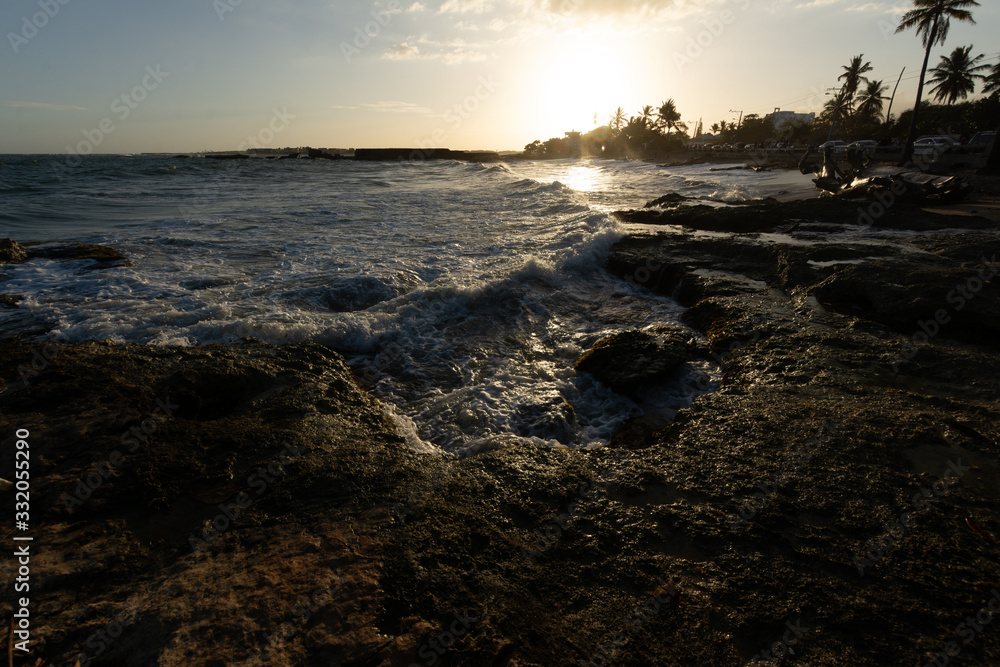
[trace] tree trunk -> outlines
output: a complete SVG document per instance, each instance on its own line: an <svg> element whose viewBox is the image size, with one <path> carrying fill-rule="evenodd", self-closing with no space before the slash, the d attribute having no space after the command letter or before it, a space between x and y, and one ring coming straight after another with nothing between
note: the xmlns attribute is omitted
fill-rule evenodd
<svg viewBox="0 0 1000 667"><path fill-rule="evenodd" d="M924 83L931 50L936 40L939 17L935 17L934 23L929 34L922 67L919 78L917 94L910 125L907 136L901 161L899 166L908 166L912 159L913 151L913 144L916 138L916 128Z"/></svg>

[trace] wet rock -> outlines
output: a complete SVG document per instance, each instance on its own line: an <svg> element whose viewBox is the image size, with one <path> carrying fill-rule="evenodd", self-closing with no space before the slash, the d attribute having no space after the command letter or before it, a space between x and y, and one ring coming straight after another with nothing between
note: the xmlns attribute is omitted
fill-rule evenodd
<svg viewBox="0 0 1000 667"><path fill-rule="evenodd" d="M644 206L644 208L650 208L657 207L666 208L680 204L682 202L689 200L690 198L678 193L668 193L667 195L648 202Z"/></svg>
<svg viewBox="0 0 1000 667"><path fill-rule="evenodd" d="M0 294L0 308L14 308L18 307L19 302L25 298L21 295L16 295Z"/></svg>
<svg viewBox="0 0 1000 667"><path fill-rule="evenodd" d="M914 334L921 331L926 335L935 336L939 333L961 339L995 345L1000 339L1000 291L995 288L998 265L994 266L987 257L980 264L932 263L916 263L911 257L898 261L844 267L809 289L820 302L838 311L879 322L903 333ZM876 291L871 288L874 279L884 280Z"/></svg>
<svg viewBox="0 0 1000 667"><path fill-rule="evenodd" d="M27 252L24 246L9 238L4 239L0 239L0 264L7 263L19 263L25 261L28 256Z"/></svg>
<svg viewBox="0 0 1000 667"><path fill-rule="evenodd" d="M193 291L199 291L233 284L234 280L226 278L215 278L203 277L201 278L191 278L183 280L179 283L180 287Z"/></svg>
<svg viewBox="0 0 1000 667"><path fill-rule="evenodd" d="M0 467L14 475L14 429L30 431L33 537L46 545L49 560L36 560L32 590L47 606L32 645L53 664L73 664L95 633L128 616L123 637L105 646L102 658L124 664L239 664L255 654L273 658L272 664L306 664L305 632L292 612L304 596L312 618L321 619L343 662L361 658L383 643L376 634L377 578L372 561L380 549L376 529L393 521L391 507L406 501L407 482L435 468L417 464L380 405L359 390L339 355L318 345L276 347L253 341L184 350L97 342L69 344L1 342L0 378L13 379L0 399L4 437ZM197 629L207 613L213 618L213 638L209 643L179 641ZM361 626L348 627L348 617L368 614ZM289 633L280 643L268 639L275 630Z"/></svg>
<svg viewBox="0 0 1000 667"><path fill-rule="evenodd" d="M589 373L614 390L625 395L633 395L638 388L645 383L663 378L687 360L690 355L688 340L677 333L666 333L656 336L636 329L614 334L600 340L582 357L575 364L576 371Z"/></svg>
<svg viewBox="0 0 1000 667"><path fill-rule="evenodd" d="M130 267L135 265L128 258L119 251L113 248L101 245L78 243L48 243L42 244L30 243L26 245L29 259L40 258L72 261L73 260L94 260L97 264L92 268Z"/></svg>
<svg viewBox="0 0 1000 667"><path fill-rule="evenodd" d="M876 202L857 202L835 197L825 197L786 202L767 199L738 203L722 207L701 204L653 210L647 209L614 212L615 217L624 222L657 225L678 225L694 229L740 233L751 233L783 231L800 221L835 223L842 225L870 225L890 229L928 230L943 229L954 223L953 216L937 215L922 210L912 203L900 201L887 208ZM984 218L969 216L961 225L969 229L991 229L996 224Z"/></svg>

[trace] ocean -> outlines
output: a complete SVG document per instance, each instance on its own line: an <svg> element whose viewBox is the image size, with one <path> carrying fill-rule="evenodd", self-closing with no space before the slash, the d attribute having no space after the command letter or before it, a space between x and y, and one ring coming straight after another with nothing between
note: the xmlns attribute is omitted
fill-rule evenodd
<svg viewBox="0 0 1000 667"><path fill-rule="evenodd" d="M0 268L0 293L25 295L16 312L50 331L44 338L68 341L103 339L168 346L202 345L254 337L274 344L316 342L341 351L361 383L386 405L413 450L465 457L513 437L544 446L580 448L604 445L621 422L640 415L666 419L718 381L718 369L709 361L688 364L639 404L574 371L573 364L596 340L617 331L678 322L683 309L674 301L611 275L601 268L611 245L631 230L608 213L633 208L670 192L725 202L767 196L790 199L812 195L810 179L794 172L710 171L725 165L696 165L672 168L632 161L568 160L477 164L448 161L402 162L215 160L150 156L91 156L69 165L65 156L0 156L0 236L23 242L68 241L109 245L129 256L135 267L87 271L88 261L37 260ZM11 310L0 310L0 333L10 333Z"/></svg>

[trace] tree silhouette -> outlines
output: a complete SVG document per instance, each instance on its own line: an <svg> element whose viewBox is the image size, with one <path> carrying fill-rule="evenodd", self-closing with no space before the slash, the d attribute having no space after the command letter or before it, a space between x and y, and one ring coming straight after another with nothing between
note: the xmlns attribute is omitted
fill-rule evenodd
<svg viewBox="0 0 1000 667"><path fill-rule="evenodd" d="M941 56L941 60L937 67L930 70L932 76L929 83L937 84L929 91L934 94L936 100L945 102L950 105L960 99L964 100L975 91L976 79L985 79L984 75L977 73L989 68L988 65L978 63L985 57L981 54L970 59L971 45L967 47L958 47L948 56Z"/></svg>
<svg viewBox="0 0 1000 667"><path fill-rule="evenodd" d="M950 25L950 19L975 23L969 8L980 6L975 0L913 0L914 8L904 14L896 31L897 33L913 28L922 39L925 49L925 54L918 84L916 99L902 158L903 163L909 162L911 158L924 83L931 49L935 43L944 44Z"/></svg>
<svg viewBox="0 0 1000 667"><path fill-rule="evenodd" d="M848 101L852 101L857 91L860 87L862 83L867 83L868 79L862 75L872 70L871 62L863 62L863 54L853 57L848 65L841 67L845 72L838 77L838 81L842 79L845 80L840 91L845 94Z"/></svg>
<svg viewBox="0 0 1000 667"><path fill-rule="evenodd" d="M852 99L845 89L843 89L832 98L825 103L820 118L823 122L828 122L834 125L839 124L845 124L847 120L853 114Z"/></svg>
<svg viewBox="0 0 1000 667"><path fill-rule="evenodd" d="M879 122L881 118L884 102L888 98L883 95L886 88L881 80L877 81L868 81L867 86L858 97L858 105L856 109L856 114L861 120Z"/></svg>
<svg viewBox="0 0 1000 667"><path fill-rule="evenodd" d="M1000 61L990 68L990 73L984 76L983 94L991 97L996 96L1000 96Z"/></svg>
<svg viewBox="0 0 1000 667"><path fill-rule="evenodd" d="M626 122L626 116L623 108L619 106L616 110L611 119L611 127L617 132L619 132Z"/></svg>
<svg viewBox="0 0 1000 667"><path fill-rule="evenodd" d="M662 103L657 112L657 122L658 126L666 129L668 138L672 128L680 128L679 123L681 116L677 109L673 99L669 99Z"/></svg>
<svg viewBox="0 0 1000 667"><path fill-rule="evenodd" d="M640 114L640 118L647 128L652 127L654 123L654 117L655 113L654 109L652 105L646 105L642 107Z"/></svg>

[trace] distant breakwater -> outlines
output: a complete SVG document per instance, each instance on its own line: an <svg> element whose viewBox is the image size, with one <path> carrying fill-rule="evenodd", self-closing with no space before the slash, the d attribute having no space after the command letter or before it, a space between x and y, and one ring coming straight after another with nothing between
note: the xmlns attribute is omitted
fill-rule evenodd
<svg viewBox="0 0 1000 667"><path fill-rule="evenodd" d="M501 156L496 152L484 151L465 151L440 148L399 148L377 149L356 149L353 155L332 153L318 149L307 148L303 150L280 155L254 156L244 152L234 153L214 153L204 154L205 158L218 160L267 159L320 159L370 161L412 161L435 160L454 160L472 162L496 162L501 160ZM176 157L191 157L186 155Z"/></svg>

